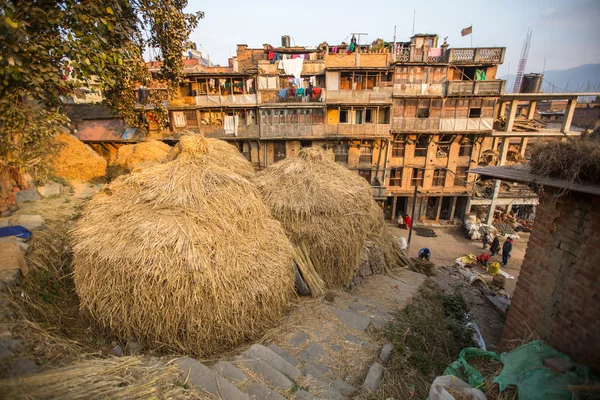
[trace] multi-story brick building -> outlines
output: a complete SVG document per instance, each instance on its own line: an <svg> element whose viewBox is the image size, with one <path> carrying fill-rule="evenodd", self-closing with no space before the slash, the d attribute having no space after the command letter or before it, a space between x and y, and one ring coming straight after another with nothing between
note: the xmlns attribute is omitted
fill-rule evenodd
<svg viewBox="0 0 600 400"><path fill-rule="evenodd" d="M496 79L497 68L504 60L505 48L450 48L446 42L438 46L438 35L419 34L412 37L410 42L393 44L380 42L371 46L354 43L331 46L324 43L315 48L285 45L277 48L268 45L255 49L240 44L228 67L215 67L192 57L185 61L185 79L174 99L169 101L170 127L168 131L149 133L165 140L175 140L183 130L201 131L207 136L226 140L233 144L259 169L285 158L295 156L303 146L317 146L327 150L332 158L364 177L373 187L373 194L383 207L387 220L411 212L415 184L419 187L415 212L415 218L433 220L460 218L474 206L537 204L535 196L501 192L484 198L472 198L475 175L466 172L478 165L483 156L493 154L499 165L503 164L512 145L524 156L528 141L544 137L561 137L569 133L572 115L578 94L504 94L505 81ZM536 101L545 100L568 100L566 115L559 130L521 129L515 125L517 107L528 109L525 119L533 119Z"/></svg>

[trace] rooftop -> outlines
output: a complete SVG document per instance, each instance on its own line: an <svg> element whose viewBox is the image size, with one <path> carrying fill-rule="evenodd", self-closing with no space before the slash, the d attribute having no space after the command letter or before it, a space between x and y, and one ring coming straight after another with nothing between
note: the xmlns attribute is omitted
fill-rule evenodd
<svg viewBox="0 0 600 400"><path fill-rule="evenodd" d="M600 196L600 187L598 186L574 183L559 179L535 174L531 173L528 165L515 165L511 166L479 167L467 171L470 173L475 173L481 175L482 179L499 179L507 181L516 182L529 183L563 189Z"/></svg>

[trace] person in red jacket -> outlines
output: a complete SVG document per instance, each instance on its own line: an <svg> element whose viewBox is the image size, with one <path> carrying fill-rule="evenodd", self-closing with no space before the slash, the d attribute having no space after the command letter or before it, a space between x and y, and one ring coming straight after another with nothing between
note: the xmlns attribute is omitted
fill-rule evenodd
<svg viewBox="0 0 600 400"><path fill-rule="evenodd" d="M405 215L403 219L404 225L406 225L406 229L410 229L411 227L411 217L409 215Z"/></svg>

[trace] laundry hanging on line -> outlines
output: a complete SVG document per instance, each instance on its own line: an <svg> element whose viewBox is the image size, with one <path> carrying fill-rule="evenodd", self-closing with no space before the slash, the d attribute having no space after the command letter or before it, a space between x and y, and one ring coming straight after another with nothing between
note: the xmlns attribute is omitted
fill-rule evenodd
<svg viewBox="0 0 600 400"><path fill-rule="evenodd" d="M281 60L285 74L291 75L299 79L301 75L303 67L303 59L300 58Z"/></svg>

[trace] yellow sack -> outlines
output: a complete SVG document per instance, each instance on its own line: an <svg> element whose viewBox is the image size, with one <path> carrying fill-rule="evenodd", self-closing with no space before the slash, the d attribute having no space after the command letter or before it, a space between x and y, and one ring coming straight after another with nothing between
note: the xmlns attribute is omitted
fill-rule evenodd
<svg viewBox="0 0 600 400"><path fill-rule="evenodd" d="M500 270L500 264L497 262L493 262L489 264L488 269L488 273L491 275L497 275Z"/></svg>

